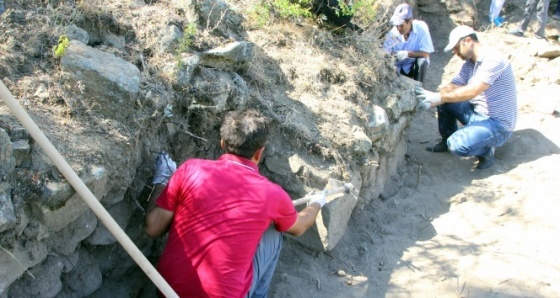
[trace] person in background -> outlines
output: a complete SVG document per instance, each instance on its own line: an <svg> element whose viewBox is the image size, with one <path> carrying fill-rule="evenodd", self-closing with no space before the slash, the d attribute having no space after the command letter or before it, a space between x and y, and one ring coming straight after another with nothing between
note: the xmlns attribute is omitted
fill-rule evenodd
<svg viewBox="0 0 560 298"><path fill-rule="evenodd" d="M503 17L499 17L503 6L505 2L505 0L492 0L489 11L489 20L491 24L498 27L502 26L505 20Z"/></svg>
<svg viewBox="0 0 560 298"><path fill-rule="evenodd" d="M395 11L390 20L394 27L390 30L385 39L383 45L384 50L388 53L395 56L397 71L401 74L423 83L429 66L429 57L430 53L434 52L434 48L428 26L425 22L413 19L413 13L410 5L405 3L396 7Z"/></svg>
<svg viewBox="0 0 560 298"><path fill-rule="evenodd" d="M560 0L558 0L556 4L556 9L554 15L551 17L555 20L560 20Z"/></svg>
<svg viewBox="0 0 560 298"><path fill-rule="evenodd" d="M458 26L450 32L449 42L444 51L451 51L464 61L459 73L445 86L438 92L433 92L417 87L416 92L420 110L425 110L437 106L438 126L442 140L435 145L425 148L431 152L450 152L455 155L462 156L476 156L478 161L476 169L485 169L493 166L495 149L505 143L511 136L517 122L517 103L516 84L511 64L500 52L483 46L479 41L475 31L470 26ZM463 125L460 129L457 120Z"/></svg>
<svg viewBox="0 0 560 298"><path fill-rule="evenodd" d="M189 159L175 171L176 165L166 152L160 153L156 161L156 171L152 183L156 186L148 204L145 219L145 233L151 237L158 237L169 230L167 241L157 267L162 276L180 297L266 297L282 245L282 231L298 237L312 226L321 208L326 202L325 192L314 195L306 208L297 212L288 194L278 185L271 182L259 173L257 165L262 158L268 134L268 119L253 110L229 112L226 116L220 130L221 146L226 152L217 160Z"/></svg>
<svg viewBox="0 0 560 298"><path fill-rule="evenodd" d="M532 18L536 11L536 14L538 23L538 27L534 34L537 39L546 39L544 32L547 21L548 12L549 0L527 0L523 18L516 28L507 32L513 35L522 37L527 29Z"/></svg>

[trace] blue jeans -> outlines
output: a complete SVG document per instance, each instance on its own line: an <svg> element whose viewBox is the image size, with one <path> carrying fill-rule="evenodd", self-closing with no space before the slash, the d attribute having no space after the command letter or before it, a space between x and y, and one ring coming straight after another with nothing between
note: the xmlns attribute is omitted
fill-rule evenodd
<svg viewBox="0 0 560 298"><path fill-rule="evenodd" d="M498 147L502 145L508 140L512 133L505 128L500 122L487 116L475 112L473 106L469 101L455 103L447 103L437 107L439 131L443 139L447 141L448 148L452 154L460 156L485 156L491 154L492 147ZM463 127L459 130L457 121L463 124Z"/></svg>
<svg viewBox="0 0 560 298"><path fill-rule="evenodd" d="M253 260L253 280L250 291L247 296L248 298L267 297L268 289L281 251L283 238L282 237L282 233L277 231L273 225L270 226L263 235L259 244Z"/></svg>

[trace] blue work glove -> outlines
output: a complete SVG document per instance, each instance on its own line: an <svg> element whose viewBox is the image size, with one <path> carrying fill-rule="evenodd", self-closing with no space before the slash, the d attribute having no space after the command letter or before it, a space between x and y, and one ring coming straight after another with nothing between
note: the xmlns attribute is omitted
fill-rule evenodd
<svg viewBox="0 0 560 298"><path fill-rule="evenodd" d="M401 51L397 51L395 55L396 59L399 61L401 61L407 58L408 58L408 51L403 50Z"/></svg>
<svg viewBox="0 0 560 298"><path fill-rule="evenodd" d="M312 195L312 197L310 201L308 202L308 206L312 204L313 203L317 203L319 204L321 208L327 203L326 198L326 190L323 191L317 194Z"/></svg>
<svg viewBox="0 0 560 298"><path fill-rule="evenodd" d="M441 103L441 96L439 93L435 92L428 91L420 87L416 87L415 91L417 99L421 102L418 105L418 109L421 110L426 110Z"/></svg>
<svg viewBox="0 0 560 298"><path fill-rule="evenodd" d="M176 171L176 163L174 162L166 151L161 151L158 155L156 161L156 170L151 184L161 184L166 185L174 172Z"/></svg>

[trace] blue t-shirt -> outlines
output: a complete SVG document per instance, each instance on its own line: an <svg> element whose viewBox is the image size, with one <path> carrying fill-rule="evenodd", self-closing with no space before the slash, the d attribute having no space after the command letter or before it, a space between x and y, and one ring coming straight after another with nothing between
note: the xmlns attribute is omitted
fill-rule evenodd
<svg viewBox="0 0 560 298"><path fill-rule="evenodd" d="M390 54L402 50L418 52L419 51L430 53L434 53L434 48L428 26L425 22L418 20L412 20L412 28L408 39L406 41L403 35L401 35L395 25L387 35L384 42L383 47L386 52ZM401 61L397 61L396 65L398 69L402 68L407 73L409 73L411 68L415 61L415 58L407 58ZM427 58L429 64L429 57L428 59Z"/></svg>

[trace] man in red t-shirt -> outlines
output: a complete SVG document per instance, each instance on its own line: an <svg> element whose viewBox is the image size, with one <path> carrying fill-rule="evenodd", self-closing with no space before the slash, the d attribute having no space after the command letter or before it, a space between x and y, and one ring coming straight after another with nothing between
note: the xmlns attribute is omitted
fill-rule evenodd
<svg viewBox="0 0 560 298"><path fill-rule="evenodd" d="M288 194L280 187L259 174L257 166L262 156L268 135L267 119L254 110L229 112L220 130L222 148L227 152L217 160L189 159L175 171L175 164L167 154L159 154L154 182L157 187L148 205L145 222L145 232L151 237L157 237L170 230L166 245L158 264L158 270L180 297L265 297L278 259L282 243L281 231L296 236L303 234L314 222L320 209L327 202L324 194L316 195L307 208L297 213Z"/></svg>

